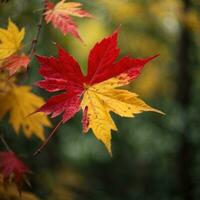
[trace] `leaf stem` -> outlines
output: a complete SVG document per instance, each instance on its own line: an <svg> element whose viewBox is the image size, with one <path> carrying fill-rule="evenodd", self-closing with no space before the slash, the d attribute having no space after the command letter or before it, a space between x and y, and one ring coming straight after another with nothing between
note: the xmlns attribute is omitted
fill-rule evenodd
<svg viewBox="0 0 200 200"><path fill-rule="evenodd" d="M4 138L3 134L0 134L0 139L1 141L5 147L7 151L12 152L11 148L10 147Z"/></svg>
<svg viewBox="0 0 200 200"><path fill-rule="evenodd" d="M62 124L63 120L61 120L56 126L48 137L40 147L34 152L33 156L35 157L41 153L43 149L47 146L51 139L53 137L57 130L60 126Z"/></svg>

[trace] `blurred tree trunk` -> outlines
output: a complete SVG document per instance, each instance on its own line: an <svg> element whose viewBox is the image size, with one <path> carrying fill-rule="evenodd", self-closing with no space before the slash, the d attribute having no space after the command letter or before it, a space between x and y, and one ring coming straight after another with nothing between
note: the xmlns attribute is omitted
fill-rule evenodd
<svg viewBox="0 0 200 200"><path fill-rule="evenodd" d="M193 195L193 191L194 187L193 188L192 167L192 162L194 157L193 152L193 146L190 141L190 136L188 114L190 102L191 84L192 81L191 76L191 59L190 57L191 53L192 39L190 31L183 23L182 28L180 35L179 47L178 52L178 61L177 82L177 86L176 99L178 103L182 109L182 118L184 126L180 134L180 146L178 154L177 164L178 168L179 192L183 200L190 200L194 199ZM191 7L191 0L183 0L183 4L184 8L183 13L185 16Z"/></svg>

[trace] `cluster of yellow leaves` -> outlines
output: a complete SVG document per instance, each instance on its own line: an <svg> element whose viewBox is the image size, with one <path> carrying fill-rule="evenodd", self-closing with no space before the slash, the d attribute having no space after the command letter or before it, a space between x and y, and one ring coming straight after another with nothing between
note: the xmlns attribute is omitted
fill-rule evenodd
<svg viewBox="0 0 200 200"><path fill-rule="evenodd" d="M36 95L31 92L31 87L27 86L18 86L11 80L7 78L2 76L0 83L0 118L1 118L7 113L9 113L9 121L12 125L16 133L19 133L20 127L22 127L24 134L29 138L34 134L41 139L44 140L44 131L43 126L45 126L50 127L51 125L48 119L43 113L39 113L29 116L28 115L32 113L43 104L44 104L44 100L40 97Z"/></svg>
<svg viewBox="0 0 200 200"><path fill-rule="evenodd" d="M140 113L144 111L152 111L157 112L163 114L162 112L149 106L144 102L138 98L137 94L129 92L130 91L119 89L114 88L119 87L125 84L124 82L120 82L118 78L112 78L108 80L93 86L89 86L84 95L81 106L82 106L83 111L87 106L88 110L89 126L93 131L96 137L104 143L110 155L112 154L111 147L111 130L117 131L117 128L113 120L110 115L110 112L114 112L122 117L134 117L134 115Z"/></svg>
<svg viewBox="0 0 200 200"><path fill-rule="evenodd" d="M33 194L28 192L25 192L23 190L20 197L19 192L16 186L16 185L11 183L11 184L6 185L6 187L4 186L3 179L2 175L0 173L0 199L3 200L38 200L40 199Z"/></svg>

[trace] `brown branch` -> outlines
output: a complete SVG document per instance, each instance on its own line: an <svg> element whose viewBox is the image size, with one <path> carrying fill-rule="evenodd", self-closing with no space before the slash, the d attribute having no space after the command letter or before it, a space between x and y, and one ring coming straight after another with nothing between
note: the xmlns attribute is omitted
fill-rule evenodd
<svg viewBox="0 0 200 200"><path fill-rule="evenodd" d="M29 56L31 61L35 53L37 45L41 31L43 18L43 15L45 11L45 1L42 2L44 3L43 7L39 20L38 24L37 25L38 29L37 27L37 31L36 34L33 40L32 41L31 46L29 52Z"/></svg>
<svg viewBox="0 0 200 200"><path fill-rule="evenodd" d="M46 6L45 1L47 0L43 0L43 6L39 19L37 26L37 31L34 38L31 43L30 48L28 52L29 57L30 61L28 65L27 70L28 71L30 65L34 55L36 51L36 49L38 42L42 27L43 17L43 15L45 11L45 4ZM22 80L19 82L22 82L28 78L28 76L27 78L28 73L23 73L19 78L19 80Z"/></svg>
<svg viewBox="0 0 200 200"><path fill-rule="evenodd" d="M0 134L0 139L1 141L5 147L7 151L12 152L12 150L4 138L3 134Z"/></svg>
<svg viewBox="0 0 200 200"><path fill-rule="evenodd" d="M60 126L62 124L63 120L61 120L56 126L48 137L40 147L35 151L33 155L34 157L41 153L42 150L47 146L51 139L53 137L57 130Z"/></svg>

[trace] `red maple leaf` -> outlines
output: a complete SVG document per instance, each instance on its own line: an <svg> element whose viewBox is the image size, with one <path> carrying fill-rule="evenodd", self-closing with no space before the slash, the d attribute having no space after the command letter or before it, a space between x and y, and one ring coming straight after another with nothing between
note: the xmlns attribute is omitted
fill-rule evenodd
<svg viewBox="0 0 200 200"><path fill-rule="evenodd" d="M46 10L44 14L45 16L45 20L47 24L51 22L55 28L59 28L61 32L65 35L68 33L70 33L75 37L81 40L81 38L78 32L77 31L78 26L73 21L71 16L82 17L92 17L92 15L85 11L86 10L81 9L82 4L77 2L65 2L65 0L62 0L55 4L47 0L45 0L46 8Z"/></svg>
<svg viewBox="0 0 200 200"><path fill-rule="evenodd" d="M38 86L50 92L64 91L60 94L52 97L36 112L43 112L53 118L63 113L62 120L59 124L66 122L76 114L80 110L81 100L82 97L89 87L100 84L114 77L117 82L117 87L128 84L131 81L137 78L145 64L157 56L153 56L145 59L136 59L126 56L117 61L117 57L119 56L120 50L117 46L118 31L116 31L111 35L95 45L90 52L88 60L88 71L86 76L84 76L79 65L75 59L62 48L58 47L58 58L52 57L36 56L41 66L39 72L45 79L39 82L38 81ZM83 129L85 133L89 128L88 108L85 106L83 117ZM140 107L136 113L141 112L146 105L136 99L135 101L138 103L138 107ZM39 149L34 155L38 154L43 147L47 144L50 138L58 127L57 126L44 144ZM146 111L150 111L150 107L146 107Z"/></svg>
<svg viewBox="0 0 200 200"><path fill-rule="evenodd" d="M27 166L19 159L15 153L5 151L7 152L0 152L0 172L2 173L3 177L5 183L11 180L15 182L19 190L20 190L21 187L24 180L27 181L26 176L27 173L31 173L31 172Z"/></svg>

